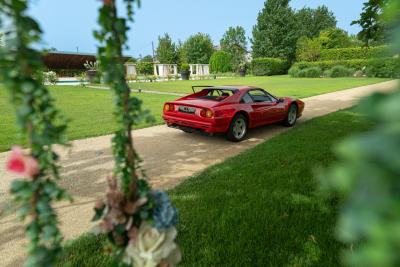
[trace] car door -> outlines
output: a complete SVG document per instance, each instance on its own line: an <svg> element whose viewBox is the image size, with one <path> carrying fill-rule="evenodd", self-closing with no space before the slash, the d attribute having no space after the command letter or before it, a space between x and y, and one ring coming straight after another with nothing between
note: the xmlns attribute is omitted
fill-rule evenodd
<svg viewBox="0 0 400 267"><path fill-rule="evenodd" d="M270 96L268 93L261 89L251 89L248 93L253 100L252 107L257 125L262 125L271 123L280 120L281 114L284 108L278 100Z"/></svg>

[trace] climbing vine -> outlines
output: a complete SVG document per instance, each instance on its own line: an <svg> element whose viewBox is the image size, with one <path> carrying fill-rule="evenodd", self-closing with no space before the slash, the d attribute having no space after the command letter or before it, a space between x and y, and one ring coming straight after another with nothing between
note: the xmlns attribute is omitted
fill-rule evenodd
<svg viewBox="0 0 400 267"><path fill-rule="evenodd" d="M152 190L144 178L144 174L140 169L140 159L133 145L132 131L134 126L142 120L151 120L150 114L142 109L142 102L137 98L131 95L131 91L125 79L125 68L123 64L123 51L127 46L128 21L133 21L134 5L141 5L139 0L125 0L124 2L127 12L127 17L118 16L116 0L104 0L99 12L99 20L100 30L95 32L95 36L101 45L98 49L98 59L104 82L110 85L115 94L115 110L114 114L119 126L112 140L112 145L115 164L113 173L108 179L108 187L105 199L97 202L95 206L95 215L94 220L100 220L99 229L102 233L106 234L110 242L109 250L114 256L118 264L123 265L146 266L173 266L180 261L180 253L174 241L177 233L175 227L178 221L177 209L172 205L166 193Z"/></svg>
<svg viewBox="0 0 400 267"><path fill-rule="evenodd" d="M58 228L58 220L52 205L54 201L68 198L65 192L58 186L56 181L59 177L59 169L57 164L58 156L53 150L53 144L67 144L64 135L66 127L47 88L45 87L37 74L42 71L41 54L32 47L41 40L41 29L37 22L27 14L28 1L18 0L0 0L0 18L6 19L12 22L12 28L6 35L7 45L0 48L0 71L1 79L10 94L11 101L15 107L17 122L21 135L26 141L27 150L25 151L20 147L14 145L6 168L22 177L12 182L11 191L15 200L17 214L23 219L30 219L25 229L29 242L26 266L52 266L61 248L62 237ZM0 23L4 26L4 20Z"/></svg>

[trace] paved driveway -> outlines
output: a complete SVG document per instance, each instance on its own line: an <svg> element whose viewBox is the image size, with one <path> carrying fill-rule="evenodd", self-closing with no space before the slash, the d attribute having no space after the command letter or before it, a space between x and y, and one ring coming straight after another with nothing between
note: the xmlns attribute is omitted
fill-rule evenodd
<svg viewBox="0 0 400 267"><path fill-rule="evenodd" d="M147 171L150 182L157 188L167 189L175 186L188 177L211 165L222 161L288 130L289 129L278 125L268 126L249 131L249 139L240 143L232 143L227 141L222 137L210 137L194 134L188 134L175 129L171 129L163 125L134 131L135 145L144 160L144 167ZM75 200L72 204L68 203L60 203L55 205L62 224L61 228L66 239L74 238L88 231L92 227L90 220L93 214L92 209L95 200L102 197L105 187L105 177L112 169L113 163L110 148L110 135L73 141L73 148L67 151L60 151L62 158L62 177L61 185L66 188ZM387 91L392 89L397 85L396 80L382 83L350 89L303 99L306 104L305 111L299 123L342 109L353 106L362 97L376 91ZM23 232L23 225L16 220L13 214L0 217L0 266L20 266L23 260L25 242ZM0 153L0 205L6 205L10 200L8 189L11 181L14 177L3 170L9 152Z"/></svg>

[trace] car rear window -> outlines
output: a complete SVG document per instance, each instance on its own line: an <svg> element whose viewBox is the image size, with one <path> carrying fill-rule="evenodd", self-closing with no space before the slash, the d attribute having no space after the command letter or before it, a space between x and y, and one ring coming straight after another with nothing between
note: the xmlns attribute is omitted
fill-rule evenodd
<svg viewBox="0 0 400 267"><path fill-rule="evenodd" d="M200 96L197 98L204 99L215 101L221 101L237 93L238 92L237 90L225 89L203 89L205 90L201 91L205 93Z"/></svg>

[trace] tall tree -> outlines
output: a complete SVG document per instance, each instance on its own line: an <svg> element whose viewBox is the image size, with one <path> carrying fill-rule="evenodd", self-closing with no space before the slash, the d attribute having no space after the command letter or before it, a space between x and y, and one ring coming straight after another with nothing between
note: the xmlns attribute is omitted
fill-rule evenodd
<svg viewBox="0 0 400 267"><path fill-rule="evenodd" d="M381 18L384 9L388 4L391 0L369 0L364 3L363 11L360 15L360 19L352 22L351 25L357 24L361 26L362 30L358 34L359 39L363 41L365 46L384 43L387 39L387 26Z"/></svg>
<svg viewBox="0 0 400 267"><path fill-rule="evenodd" d="M296 45L298 37L296 20L294 11L289 6L289 0L267 0L262 11L258 14L257 23L253 28L253 37L252 41L253 57L267 57L284 58L293 61L295 57Z"/></svg>
<svg viewBox="0 0 400 267"><path fill-rule="evenodd" d="M226 52L230 54L231 58L231 64L234 70L238 70L240 63L244 61L245 55L247 51L247 43L246 34L244 28L240 26L235 27L230 27L225 33L220 42L221 49Z"/></svg>
<svg viewBox="0 0 400 267"><path fill-rule="evenodd" d="M173 64L177 62L176 46L172 41L170 37L166 32L163 37L159 36L158 41L159 39L159 42L156 50L157 60L162 64Z"/></svg>
<svg viewBox="0 0 400 267"><path fill-rule="evenodd" d="M298 25L299 33L299 37L306 37L311 38L319 36L320 32L323 30L331 28L336 28L337 21L332 11L330 11L325 5L321 5L315 9L309 8L303 8L296 12L296 17Z"/></svg>
<svg viewBox="0 0 400 267"><path fill-rule="evenodd" d="M210 37L208 34L199 33L189 37L183 45L182 50L183 48L183 56L186 63L199 64L208 64L211 56L214 50L214 47Z"/></svg>

